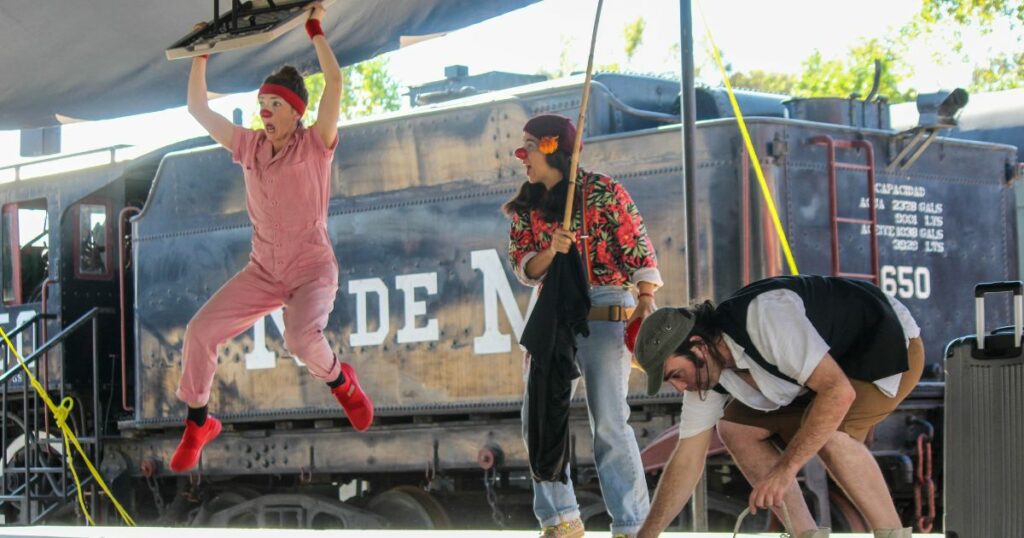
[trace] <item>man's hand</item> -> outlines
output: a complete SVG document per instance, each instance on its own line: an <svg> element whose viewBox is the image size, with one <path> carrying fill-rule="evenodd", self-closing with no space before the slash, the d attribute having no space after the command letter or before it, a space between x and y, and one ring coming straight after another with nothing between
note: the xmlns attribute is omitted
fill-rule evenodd
<svg viewBox="0 0 1024 538"><path fill-rule="evenodd" d="M665 467L652 500L649 513L638 532L638 538L650 538L658 536L680 512L691 496L704 470L707 451L715 429L709 429L694 436L679 440Z"/></svg>
<svg viewBox="0 0 1024 538"><path fill-rule="evenodd" d="M766 476L754 483L749 499L749 507L752 514L756 514L758 508L769 508L782 506L786 489L796 480L797 471L792 471L783 467L777 466L772 468Z"/></svg>

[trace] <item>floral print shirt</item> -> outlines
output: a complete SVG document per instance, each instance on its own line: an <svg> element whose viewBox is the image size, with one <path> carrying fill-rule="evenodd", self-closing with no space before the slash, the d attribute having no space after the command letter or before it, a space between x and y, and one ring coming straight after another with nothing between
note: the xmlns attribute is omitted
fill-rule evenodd
<svg viewBox="0 0 1024 538"><path fill-rule="evenodd" d="M624 288L642 281L651 283L659 287L663 284L657 264L655 251L637 207L626 190L620 183L609 177L580 170L576 186L576 198L580 199L582 190L586 192L586 230L581 226L579 209L573 212L573 229L580 235L576 248L583 254L585 242L589 250L590 282L592 286L612 286ZM532 258L550 246L552 234L561 223L544 221L537 210L514 214L511 220L508 259L519 281L526 285L539 286L544 278L532 279L526 274L525 267ZM586 240L582 237L585 232L590 236Z"/></svg>

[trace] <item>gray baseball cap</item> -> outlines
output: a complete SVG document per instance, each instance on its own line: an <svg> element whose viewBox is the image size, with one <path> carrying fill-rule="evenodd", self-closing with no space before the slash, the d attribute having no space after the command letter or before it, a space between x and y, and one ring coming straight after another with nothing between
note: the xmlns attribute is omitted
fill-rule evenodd
<svg viewBox="0 0 1024 538"><path fill-rule="evenodd" d="M695 324L694 315L688 308L659 308L643 321L636 340L635 353L638 362L646 373L648 380L648 395L654 395L659 391L664 379L664 363L688 337Z"/></svg>

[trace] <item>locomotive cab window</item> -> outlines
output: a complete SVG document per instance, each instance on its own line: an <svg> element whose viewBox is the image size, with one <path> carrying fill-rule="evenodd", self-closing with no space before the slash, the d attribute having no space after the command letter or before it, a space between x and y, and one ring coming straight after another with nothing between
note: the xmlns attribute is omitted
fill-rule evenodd
<svg viewBox="0 0 1024 538"><path fill-rule="evenodd" d="M111 232L109 228L110 206L102 202L87 202L79 205L77 209L76 229L75 234L75 273L77 278L92 279L106 279L111 277L110 254Z"/></svg>
<svg viewBox="0 0 1024 538"><path fill-rule="evenodd" d="M45 198L16 203L7 204L3 207L2 228L0 235L0 271L2 271L2 295L4 304L16 304L38 302L41 298L42 288L48 274L49 254L49 224Z"/></svg>

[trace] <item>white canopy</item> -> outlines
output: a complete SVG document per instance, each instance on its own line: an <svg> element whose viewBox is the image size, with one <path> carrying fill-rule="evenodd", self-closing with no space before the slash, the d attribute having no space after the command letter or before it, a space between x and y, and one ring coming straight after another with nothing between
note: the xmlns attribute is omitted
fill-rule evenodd
<svg viewBox="0 0 1024 538"><path fill-rule="evenodd" d="M194 23L213 19L213 0L2 0L0 8L0 130L24 129L55 125L66 119L94 120L125 116L185 105L189 60L166 61L164 50L191 30ZM538 0L337 0L329 9L323 28L341 64L349 65L397 48L400 39L451 31L533 3ZM286 62L303 69L318 70L315 54L304 32L298 29L268 44L215 55L211 58L208 81L210 92L231 93L254 90L268 73Z"/></svg>

